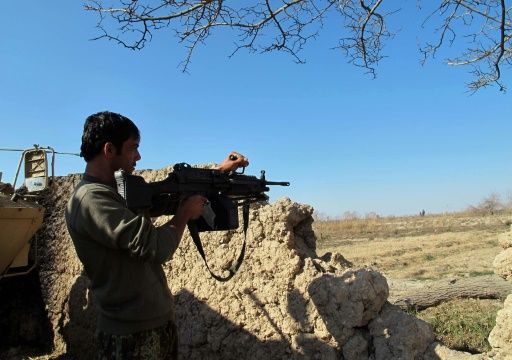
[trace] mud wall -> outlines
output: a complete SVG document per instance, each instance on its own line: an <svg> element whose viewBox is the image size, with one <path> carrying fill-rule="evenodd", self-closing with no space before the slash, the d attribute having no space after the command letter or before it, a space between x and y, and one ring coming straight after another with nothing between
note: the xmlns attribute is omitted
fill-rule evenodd
<svg viewBox="0 0 512 360"><path fill-rule="evenodd" d="M498 312L496 320L496 325L491 332L488 339L490 344L500 357L512 359L512 293L505 299L504 308ZM504 249L501 253L497 255L493 263L495 269L495 273L507 280L512 282L512 225L510 231L501 235L499 238L499 243Z"/></svg>
<svg viewBox="0 0 512 360"><path fill-rule="evenodd" d="M386 279L376 270L354 267L340 254L327 254L320 258L316 255L316 240L312 227L312 207L283 198L270 205L251 208L245 260L236 276L226 283L221 283L211 278L190 237L186 234L172 260L164 266L170 287L175 297L177 321L179 329L181 359L457 359L476 358L467 354L454 352L437 344L430 326L417 318L408 315L386 301L389 293ZM72 189L79 180L78 174L56 179L55 189L45 202L47 210L39 250L42 260L40 275L42 293L52 331L54 348L50 358L62 356L77 359L89 359L94 357L95 310L93 300L88 291L88 279L83 273L65 226L63 211ZM235 260L242 245L242 231L202 234L206 255L213 271L220 274ZM160 170L140 172L148 181L161 180L169 172L169 167ZM157 223L167 221L161 217Z"/></svg>

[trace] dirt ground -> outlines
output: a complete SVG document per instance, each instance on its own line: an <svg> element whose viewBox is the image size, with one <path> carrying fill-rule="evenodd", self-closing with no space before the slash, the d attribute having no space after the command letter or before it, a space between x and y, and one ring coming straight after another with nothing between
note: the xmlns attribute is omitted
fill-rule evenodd
<svg viewBox="0 0 512 360"><path fill-rule="evenodd" d="M338 252L356 264L374 267L383 273L387 278L394 279L427 280L455 277L463 277L493 274L493 260L502 249L497 240L498 234L505 232L510 225L510 214L503 214L484 216L468 213L464 214L431 215L423 217L417 216L394 218L341 220L335 221L317 221L313 226L318 239L317 250L319 255L329 252Z"/></svg>

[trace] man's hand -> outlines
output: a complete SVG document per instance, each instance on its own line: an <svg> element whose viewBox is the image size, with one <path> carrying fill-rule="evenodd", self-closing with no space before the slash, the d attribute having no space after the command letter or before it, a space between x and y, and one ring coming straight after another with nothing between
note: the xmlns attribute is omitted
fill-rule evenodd
<svg viewBox="0 0 512 360"><path fill-rule="evenodd" d="M208 203L208 199L202 196L198 195L194 195L182 201L176 212L176 213L173 217L168 223L171 227L175 229L177 238L181 240L185 228L187 224L190 220L194 220L199 218L203 214L204 206Z"/></svg>
<svg viewBox="0 0 512 360"><path fill-rule="evenodd" d="M241 167L245 167L249 165L249 161L246 157L239 153L235 151L232 151L220 165L215 168L217 169L226 172L234 171L239 168Z"/></svg>
<svg viewBox="0 0 512 360"><path fill-rule="evenodd" d="M193 195L183 201L179 207L177 211L177 216L179 213L179 217L183 217L185 221L198 219L203 213L204 207L208 202L208 199L200 195Z"/></svg>

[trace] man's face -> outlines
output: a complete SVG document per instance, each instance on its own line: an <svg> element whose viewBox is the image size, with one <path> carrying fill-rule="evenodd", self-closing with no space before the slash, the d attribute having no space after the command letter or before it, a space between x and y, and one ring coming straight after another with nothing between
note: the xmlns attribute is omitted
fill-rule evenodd
<svg viewBox="0 0 512 360"><path fill-rule="evenodd" d="M138 150L140 140L135 138L130 138L123 143L120 154L115 156L114 166L115 170L122 169L131 174L135 170L136 162L141 159L140 154Z"/></svg>

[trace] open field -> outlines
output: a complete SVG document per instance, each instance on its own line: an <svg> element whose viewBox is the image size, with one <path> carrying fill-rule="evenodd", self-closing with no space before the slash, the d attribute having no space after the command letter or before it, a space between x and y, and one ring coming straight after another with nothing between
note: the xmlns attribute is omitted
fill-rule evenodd
<svg viewBox="0 0 512 360"><path fill-rule="evenodd" d="M473 213L465 213L419 216L321 221L316 221L313 226L317 237L317 252L320 256L328 252L337 252L356 265L365 265L377 269L387 277L390 288L390 299L410 285L421 286L436 280L461 278L488 279L493 272L493 259L502 250L497 241L498 235L510 230L512 219L512 212L508 211L497 214L484 216ZM454 299L414 314L433 325L438 341L453 349L476 353L482 353L491 349L487 340L490 331L494 326L497 311L502 307L502 299L483 300L469 299Z"/></svg>
<svg viewBox="0 0 512 360"><path fill-rule="evenodd" d="M492 263L496 255L502 250L497 241L498 234L508 231L512 217L512 213L505 212L486 216L469 213L462 213L420 216L321 221L316 221L313 226L318 239L317 250L319 255L329 252L338 252L357 265L366 265L376 268L391 279L421 280L484 275L493 273Z"/></svg>

